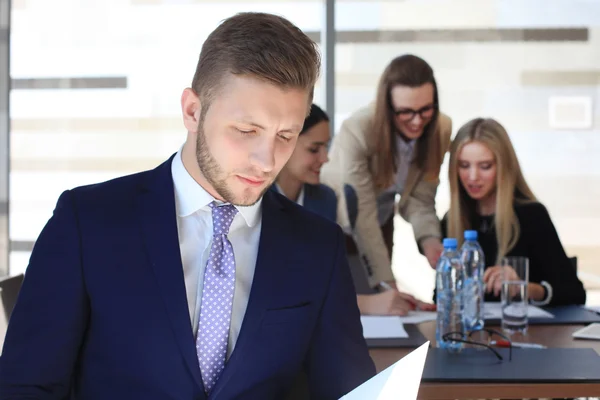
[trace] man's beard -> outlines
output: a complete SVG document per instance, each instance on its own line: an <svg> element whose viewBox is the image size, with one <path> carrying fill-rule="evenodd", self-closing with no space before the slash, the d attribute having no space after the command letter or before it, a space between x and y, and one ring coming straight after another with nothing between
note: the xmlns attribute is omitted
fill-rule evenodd
<svg viewBox="0 0 600 400"><path fill-rule="evenodd" d="M264 188L260 195L255 198L245 197L247 198L236 198L236 196L228 186L226 180L226 175L218 163L210 152L207 144L203 127L203 118L199 123L197 132L196 157L199 168L206 181L212 186L219 196L226 202L236 206L251 206L257 203L268 189L269 185Z"/></svg>

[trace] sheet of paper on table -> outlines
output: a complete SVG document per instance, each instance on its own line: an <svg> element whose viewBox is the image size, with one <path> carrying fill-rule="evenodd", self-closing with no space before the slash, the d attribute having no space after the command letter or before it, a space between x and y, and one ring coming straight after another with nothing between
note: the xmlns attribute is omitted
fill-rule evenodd
<svg viewBox="0 0 600 400"><path fill-rule="evenodd" d="M502 310L500 302L485 302L484 307L484 313L485 319L502 319ZM528 305L528 318L555 318L552 314L536 306Z"/></svg>
<svg viewBox="0 0 600 400"><path fill-rule="evenodd" d="M418 324L429 321L435 321L437 317L437 314L434 310L433 312L429 311L410 311L407 316L400 317L400 320L405 324Z"/></svg>
<svg viewBox="0 0 600 400"><path fill-rule="evenodd" d="M369 315L361 315L360 320L363 326L363 336L367 339L378 339L401 338L407 338L408 334L404 328L404 325L400 319L400 317L391 316Z"/></svg>
<svg viewBox="0 0 600 400"><path fill-rule="evenodd" d="M416 400L420 384L429 346L429 341L416 349L394 364L361 385L340 399L341 400L395 400L399 399L408 400Z"/></svg>
<svg viewBox="0 0 600 400"><path fill-rule="evenodd" d="M363 328L363 334L365 339L396 338L408 338L409 336L406 331L400 318L396 316L375 316L365 315L360 317Z"/></svg>

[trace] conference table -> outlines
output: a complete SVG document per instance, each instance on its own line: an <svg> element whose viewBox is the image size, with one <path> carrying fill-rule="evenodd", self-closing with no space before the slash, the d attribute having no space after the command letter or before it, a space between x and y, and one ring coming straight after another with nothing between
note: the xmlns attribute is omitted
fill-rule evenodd
<svg viewBox="0 0 600 400"><path fill-rule="evenodd" d="M499 399L552 398L600 397L600 383L553 383L509 384L504 383L490 384L462 382L458 383L436 382L422 382L419 392L419 399L430 400L465 399ZM600 341L582 340L573 339L571 334L585 326L583 325L530 325L526 336L518 340L522 342L539 343L551 348L593 348L600 356ZM392 365L414 349L408 348L371 348L370 354L379 372ZM422 334L435 346L435 321L420 323L418 327Z"/></svg>

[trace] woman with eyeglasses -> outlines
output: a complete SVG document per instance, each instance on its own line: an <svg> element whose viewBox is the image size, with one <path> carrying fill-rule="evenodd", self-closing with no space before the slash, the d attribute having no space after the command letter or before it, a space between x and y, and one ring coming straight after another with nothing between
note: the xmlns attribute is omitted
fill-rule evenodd
<svg viewBox="0 0 600 400"><path fill-rule="evenodd" d="M431 266L435 266L442 250L440 226L435 207L435 197L439 181L439 171L450 141L451 131L451 119L439 111L438 91L432 68L422 59L413 55L403 55L392 60L381 76L374 103L356 112L344 121L339 132L335 135L329 155L330 161L322 169L322 181L336 189L339 194L341 185L350 184L356 189L359 202L359 209L356 230L357 241L372 269L373 279L393 284L395 280L391 268L391 260L393 240L393 222L396 204L396 196L400 195L399 214L411 224L419 247Z"/></svg>
<svg viewBox="0 0 600 400"><path fill-rule="evenodd" d="M445 236L456 237L461 243L464 230L477 230L487 264L483 278L486 285L486 301L499 301L503 280L509 273L513 279L519 280L514 269L500 267L501 261L505 256L523 256L529 258L529 278L528 293L529 299L539 305L560 305L585 304L586 293L574 267L566 254L547 210L536 198L524 178L515 152L505 128L493 119L475 118L459 129L450 147L449 178L451 197L450 209L442 221L442 231Z"/></svg>

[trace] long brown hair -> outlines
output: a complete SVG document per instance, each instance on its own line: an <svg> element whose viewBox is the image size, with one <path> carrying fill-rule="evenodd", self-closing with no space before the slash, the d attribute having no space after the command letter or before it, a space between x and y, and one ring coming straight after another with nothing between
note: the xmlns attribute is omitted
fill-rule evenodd
<svg viewBox="0 0 600 400"><path fill-rule="evenodd" d="M396 129L394 121L395 117L390 94L393 87L398 86L418 87L428 83L432 83L434 90L434 104L436 108L433 116L424 129L424 133L417 141L416 149L417 153L413 161L420 168L428 172L434 172L439 166L443 156L440 143L433 138L437 123L439 112L439 103L437 86L433 71L429 64L419 57L412 55L403 55L393 59L383 72L378 85L370 136L373 141L376 157L373 174L376 187L381 188L387 188L393 184L399 161L396 149Z"/></svg>
<svg viewBox="0 0 600 400"><path fill-rule="evenodd" d="M463 147L467 144L476 141L486 146L494 155L496 163L496 210L494 220L498 250L496 262L497 266L502 259L514 246L519 239L520 231L520 225L514 211L514 202L533 202L537 201L522 173L519 162L508 134L503 126L493 119L476 118L463 125L458 131L450 147L449 178L451 196L450 209L448 213L448 236L457 238L461 244L464 230L472 229L471 222L474 218L477 211L477 204L468 194L460 182L458 170L458 157Z"/></svg>

